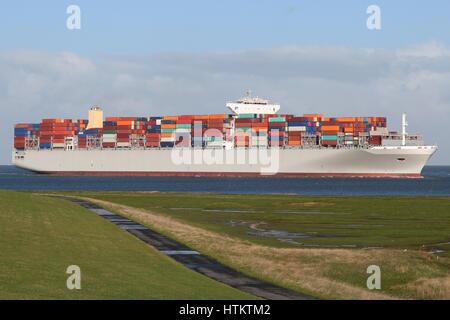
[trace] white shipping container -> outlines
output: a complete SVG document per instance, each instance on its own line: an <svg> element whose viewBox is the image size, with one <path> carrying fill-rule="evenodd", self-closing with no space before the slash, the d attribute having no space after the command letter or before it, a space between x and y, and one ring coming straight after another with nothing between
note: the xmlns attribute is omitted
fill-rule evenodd
<svg viewBox="0 0 450 320"><path fill-rule="evenodd" d="M117 147L129 147L130 145L130 143L128 142L117 142Z"/></svg>
<svg viewBox="0 0 450 320"><path fill-rule="evenodd" d="M211 146L215 146L219 147L223 146L223 141L210 141L205 143L207 144L205 145Z"/></svg>
<svg viewBox="0 0 450 320"><path fill-rule="evenodd" d="M156 125L161 125L161 119L157 119L156 121Z"/></svg>
<svg viewBox="0 0 450 320"><path fill-rule="evenodd" d="M175 137L161 137L160 140L162 142L174 142L176 141Z"/></svg>
<svg viewBox="0 0 450 320"><path fill-rule="evenodd" d="M306 131L306 127L304 126L289 126L288 129L288 131L293 131L297 132L302 131L302 132Z"/></svg>

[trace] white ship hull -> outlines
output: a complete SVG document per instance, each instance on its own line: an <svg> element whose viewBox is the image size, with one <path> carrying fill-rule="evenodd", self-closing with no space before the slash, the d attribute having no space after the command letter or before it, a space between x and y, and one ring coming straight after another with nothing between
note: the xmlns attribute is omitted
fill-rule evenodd
<svg viewBox="0 0 450 320"><path fill-rule="evenodd" d="M423 168L429 159L438 148L434 146L405 146L397 147L348 148L286 149L215 149L186 149L106 150L29 150L13 152L13 164L22 168L41 173L67 175L136 175L209 176L258 176L262 175L293 176L331 176L338 177L342 176L379 177L420 177Z"/></svg>

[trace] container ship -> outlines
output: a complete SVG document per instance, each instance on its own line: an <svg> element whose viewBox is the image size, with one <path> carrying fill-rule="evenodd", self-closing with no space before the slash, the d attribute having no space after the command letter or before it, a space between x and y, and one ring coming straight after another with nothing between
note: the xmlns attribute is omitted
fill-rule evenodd
<svg viewBox="0 0 450 320"><path fill-rule="evenodd" d="M398 177L419 178L424 166L437 149L435 145L425 145L421 135L407 133L406 114L403 115L401 132L389 132L386 117L327 117L321 114L304 114L300 116L279 113L280 105L248 94L243 98L226 104L230 112L222 114L134 117L104 117L101 107L95 106L89 110L87 120L58 119L44 119L38 124L20 123L14 126L13 165L39 173L65 175L216 176L267 176L344 177Z"/></svg>

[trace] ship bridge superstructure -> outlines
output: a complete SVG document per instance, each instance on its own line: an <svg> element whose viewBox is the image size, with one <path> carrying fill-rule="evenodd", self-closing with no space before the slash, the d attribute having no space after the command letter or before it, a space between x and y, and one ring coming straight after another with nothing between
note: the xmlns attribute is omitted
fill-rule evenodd
<svg viewBox="0 0 450 320"><path fill-rule="evenodd" d="M237 115L242 114L276 114L280 109L280 104L275 104L270 101L266 99L263 99L259 97L252 97L250 91L247 91L246 96L236 101L232 102L228 102L226 105L233 113Z"/></svg>

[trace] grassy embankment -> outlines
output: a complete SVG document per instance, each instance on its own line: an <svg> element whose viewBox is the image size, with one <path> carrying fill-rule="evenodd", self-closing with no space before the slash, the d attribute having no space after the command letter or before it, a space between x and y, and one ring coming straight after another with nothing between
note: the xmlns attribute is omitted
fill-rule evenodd
<svg viewBox="0 0 450 320"><path fill-rule="evenodd" d="M212 280L187 269L153 249L131 235L85 209L66 201L23 192L0 191L0 299L247 299L251 296ZM66 285L67 275L66 268L70 265L78 265L81 269L81 290L67 290Z"/></svg>
<svg viewBox="0 0 450 320"><path fill-rule="evenodd" d="M101 200L103 205L173 237L227 264L247 273L299 291L326 298L347 298L366 299L375 298L450 299L450 197L311 197L272 195L222 195L200 194L150 193L91 193L78 194ZM367 268L371 264L380 265L382 274L382 290L371 291L366 288ZM430 253L434 250L442 250L442 253Z"/></svg>

